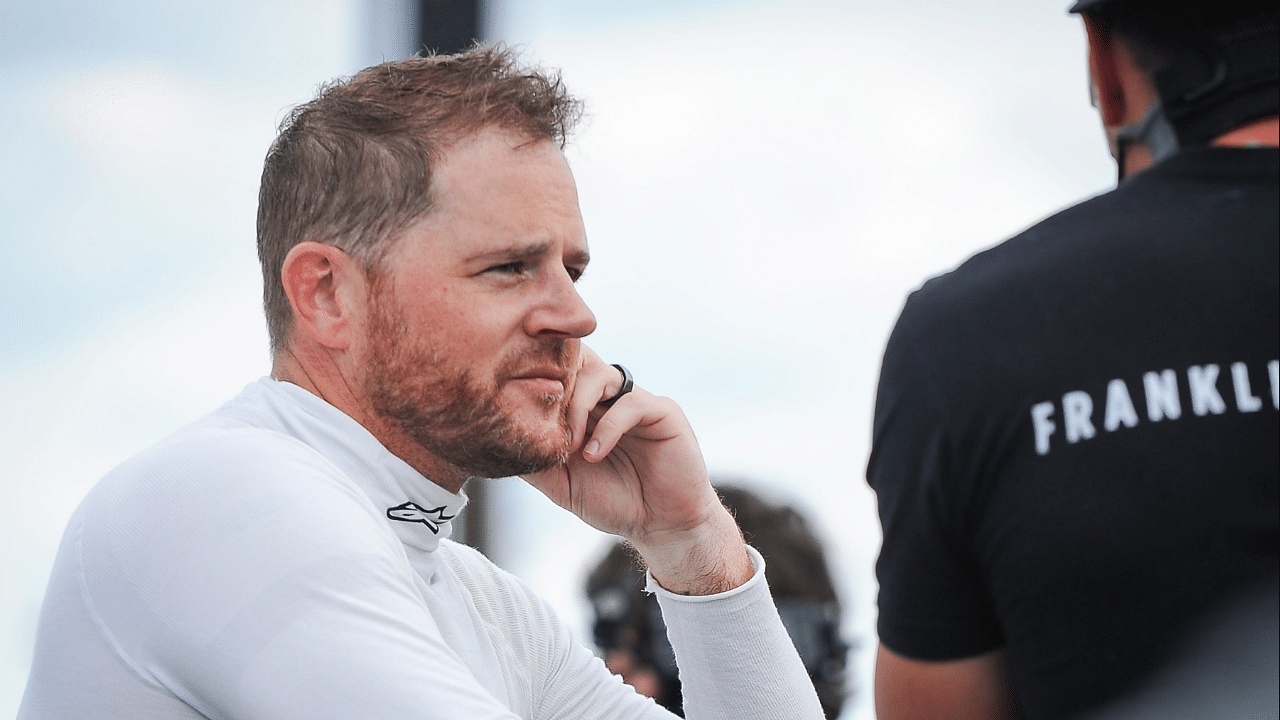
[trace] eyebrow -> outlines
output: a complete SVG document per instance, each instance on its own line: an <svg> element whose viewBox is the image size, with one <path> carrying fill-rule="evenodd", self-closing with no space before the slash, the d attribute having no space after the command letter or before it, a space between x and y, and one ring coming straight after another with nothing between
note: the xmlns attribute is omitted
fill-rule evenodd
<svg viewBox="0 0 1280 720"><path fill-rule="evenodd" d="M526 261L550 253L552 249L552 243L548 242L541 243L513 245L500 249L479 253L473 256L468 260L476 262L500 260L509 261ZM570 263L585 266L590 262L590 254L587 250L570 251L565 259Z"/></svg>

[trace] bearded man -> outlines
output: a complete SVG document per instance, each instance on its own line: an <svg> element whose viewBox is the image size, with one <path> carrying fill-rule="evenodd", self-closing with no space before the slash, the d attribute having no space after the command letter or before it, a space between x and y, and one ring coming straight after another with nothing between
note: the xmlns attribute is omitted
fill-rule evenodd
<svg viewBox="0 0 1280 720"><path fill-rule="evenodd" d="M819 702L768 593L762 564L712 490L694 435L677 405L634 386L626 370L605 363L580 342L596 324L574 287L590 260L574 182L561 148L580 112L557 78L518 67L505 50L478 48L464 54L385 63L334 84L290 115L267 157L261 188L258 237L274 362L271 374L208 417L124 464L97 484L70 521L42 609L34 663L19 718L126 717L138 719L671 718L670 714L627 686L573 638L546 603L475 551L447 540L470 479L519 475L590 524L626 538L648 565L650 589L660 597L685 685L689 718L822 718Z"/></svg>

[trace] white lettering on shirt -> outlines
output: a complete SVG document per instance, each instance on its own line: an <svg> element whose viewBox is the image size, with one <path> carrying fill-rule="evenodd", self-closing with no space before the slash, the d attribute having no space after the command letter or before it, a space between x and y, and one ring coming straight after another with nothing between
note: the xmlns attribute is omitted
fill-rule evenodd
<svg viewBox="0 0 1280 720"><path fill-rule="evenodd" d="M1050 447L1049 437L1056 431L1056 424L1050 419L1055 411L1053 402L1041 402L1031 407L1031 412L1035 437L1035 449L1038 454L1043 455L1048 454Z"/></svg>
<svg viewBox="0 0 1280 720"><path fill-rule="evenodd" d="M1108 383L1104 419L1104 427L1106 431L1113 432L1122 424L1130 428L1135 427L1139 422L1138 417L1127 386L1122 379L1113 379Z"/></svg>
<svg viewBox="0 0 1280 720"><path fill-rule="evenodd" d="M1231 364L1232 379L1237 409L1243 413L1260 411L1263 404L1261 398L1252 395L1247 366L1242 361Z"/></svg>
<svg viewBox="0 0 1280 720"><path fill-rule="evenodd" d="M1215 364L1208 364L1203 366L1192 366L1188 368L1187 375L1193 413L1198 416L1203 416L1210 413L1221 414L1226 411L1226 405L1216 387L1216 383L1220 368Z"/></svg>
<svg viewBox="0 0 1280 720"><path fill-rule="evenodd" d="M1143 377L1144 388L1149 419L1153 422L1157 422L1165 418L1176 420L1181 416L1181 407L1178 393L1176 373L1171 369L1165 369L1161 373L1149 372L1145 373Z"/></svg>
<svg viewBox="0 0 1280 720"><path fill-rule="evenodd" d="M1074 391L1064 394L1062 399L1064 431L1067 442L1072 443L1093 438L1097 433L1091 421L1093 406L1092 398L1085 391Z"/></svg>
<svg viewBox="0 0 1280 720"><path fill-rule="evenodd" d="M1142 373L1142 383L1149 422L1179 419L1183 416L1177 373L1172 369ZM1217 387L1221 366L1217 364L1190 365L1185 373L1193 415L1202 417L1227 413L1227 405ZM1061 403L1063 436L1069 445L1096 438L1097 432L1092 416L1095 404L1094 397L1081 389L1062 394ZM1134 428L1139 424L1140 418L1127 383L1120 377L1107 383L1102 425L1106 433L1114 432L1121 427ZM1033 404L1031 412L1035 451L1039 455L1048 455L1052 448L1051 438L1057 433L1058 424L1053 420L1057 407L1052 400ZM1236 409L1241 414L1257 413L1264 408L1264 400L1253 393L1247 362L1234 362L1230 366ZM1273 409L1280 410L1280 361L1272 360L1267 363Z"/></svg>
<svg viewBox="0 0 1280 720"><path fill-rule="evenodd" d="M1274 409L1280 410L1280 361L1273 360L1268 363L1268 368Z"/></svg>

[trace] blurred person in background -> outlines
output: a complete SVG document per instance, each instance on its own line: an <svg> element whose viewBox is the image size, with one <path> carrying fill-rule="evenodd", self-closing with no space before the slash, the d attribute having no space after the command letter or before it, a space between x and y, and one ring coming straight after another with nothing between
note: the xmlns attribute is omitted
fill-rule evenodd
<svg viewBox="0 0 1280 720"><path fill-rule="evenodd" d="M813 682L827 718L837 718L849 694L845 670L849 647L840 634L841 606L829 571L823 546L804 517L791 506L775 504L742 487L715 481L716 491L739 524L747 541L766 559L766 577L784 623ZM683 716L681 684L676 663L656 599L645 590L644 570L624 543L615 543L589 575L585 589L594 613L593 638L608 667L640 692L654 698L661 705Z"/></svg>
<svg viewBox="0 0 1280 720"><path fill-rule="evenodd" d="M467 482L518 475L595 527L625 537L647 564L650 590L658 595L682 672L689 717L729 720L822 717L820 703L769 594L761 556L749 547L711 486L698 444L679 406L639 389L622 367L605 363L580 342L597 324L574 286L590 261L576 187L561 148L581 111L556 76L521 66L502 48L481 47L465 53L385 63L331 84L289 116L267 156L260 194L258 235L273 371L220 409L118 467L97 484L70 519L46 593L20 720L84 718L287 720L618 718L657 720L673 716L614 676L527 587L472 549L447 540Z"/></svg>
<svg viewBox="0 0 1280 720"><path fill-rule="evenodd" d="M1252 0L1080 0L1070 10L1083 16L1094 100L1120 177L1117 189L1059 213L920 288L908 299L884 353L867 478L877 494L884 539L877 565L879 600L876 705L880 720L944 718L1055 720L1093 711L1135 691L1170 661L1193 628L1275 580L1280 509L1278 336L1278 80L1277 3ZM1231 717L1257 698L1236 696L1240 705L1219 705L1215 717ZM1274 658L1274 631L1256 638ZM1202 670L1235 674L1233 665Z"/></svg>

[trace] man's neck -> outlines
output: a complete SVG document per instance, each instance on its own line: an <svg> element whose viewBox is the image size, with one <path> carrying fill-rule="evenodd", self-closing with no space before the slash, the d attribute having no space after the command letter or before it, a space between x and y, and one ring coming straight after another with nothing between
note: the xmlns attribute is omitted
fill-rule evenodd
<svg viewBox="0 0 1280 720"><path fill-rule="evenodd" d="M348 376L344 375L329 356L314 346L297 347L293 342L274 357L271 375L274 379L292 383L312 393L350 417L363 426L390 452L403 460L430 481L453 493L459 493L470 476L455 466L435 456L389 419L380 414L350 385Z"/></svg>
<svg viewBox="0 0 1280 720"><path fill-rule="evenodd" d="M1210 145L1217 147L1280 147L1280 117L1274 116L1258 120L1232 130L1214 139Z"/></svg>
<svg viewBox="0 0 1280 720"><path fill-rule="evenodd" d="M1280 117L1273 116L1252 122L1229 131L1212 140L1209 145L1213 147L1280 147ZM1146 147L1139 143L1133 143L1124 155L1123 177L1128 178L1152 166L1152 158Z"/></svg>

